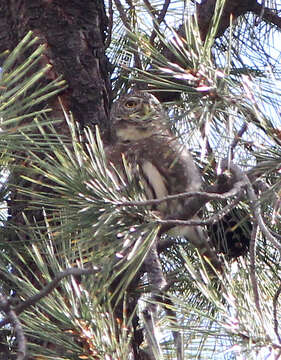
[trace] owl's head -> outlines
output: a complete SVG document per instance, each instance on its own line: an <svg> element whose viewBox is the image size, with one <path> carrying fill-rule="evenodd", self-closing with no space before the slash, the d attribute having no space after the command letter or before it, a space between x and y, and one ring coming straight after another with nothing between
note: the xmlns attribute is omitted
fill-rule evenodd
<svg viewBox="0 0 281 360"><path fill-rule="evenodd" d="M135 90L130 93L122 96L114 103L111 112L111 123L113 134L116 140L121 142L136 141L146 138L156 134L163 129L167 129L167 116L160 103L152 94Z"/></svg>

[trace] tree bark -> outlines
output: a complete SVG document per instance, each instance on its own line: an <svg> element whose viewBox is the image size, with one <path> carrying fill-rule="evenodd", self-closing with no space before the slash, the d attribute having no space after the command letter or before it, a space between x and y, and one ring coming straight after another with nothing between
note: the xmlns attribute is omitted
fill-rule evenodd
<svg viewBox="0 0 281 360"><path fill-rule="evenodd" d="M73 112L75 120L83 126L92 126L97 123L105 133L108 126L108 111L111 98L111 89L109 79L108 63L105 53L104 45L107 27L107 20L103 0L94 1L64 0L11 0L0 2L0 52L13 49L29 30L33 31L35 35L39 37L40 42L46 44L46 53L43 61L52 65L52 69L48 76L53 78L61 74L69 86L63 95L63 103L66 109Z"/></svg>
<svg viewBox="0 0 281 360"><path fill-rule="evenodd" d="M0 54L6 50L12 50L26 34L30 29L38 38L38 42L47 46L40 65L52 64L51 70L46 74L46 78L42 80L42 84L56 78L62 74L67 83L67 89L60 94L60 99L63 104L64 110L72 112L75 119L81 127L98 125L105 137L108 132L109 109L111 98L111 88L109 79L108 62L106 57L104 44L106 39L107 21L103 0L92 1L66 0L11 0L0 2ZM28 204L25 197L12 190L9 205L9 213L13 224L21 226L25 224L22 213L27 208ZM53 111L50 117L64 118L63 112L57 96L48 100L48 105ZM58 133L68 135L68 124L63 120L56 128ZM29 211L28 218L38 221L42 220L42 215ZM19 185L19 176L15 171L13 181L15 185ZM20 185L30 187L30 183L23 184L22 179Z"/></svg>

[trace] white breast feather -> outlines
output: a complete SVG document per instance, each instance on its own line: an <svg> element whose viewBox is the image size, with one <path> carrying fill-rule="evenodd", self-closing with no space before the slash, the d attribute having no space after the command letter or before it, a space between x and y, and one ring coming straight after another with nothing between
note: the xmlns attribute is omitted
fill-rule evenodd
<svg viewBox="0 0 281 360"><path fill-rule="evenodd" d="M154 133L153 130L149 131L146 129L140 129L136 127L131 126L127 126L116 130L116 132L117 138L121 139L123 141L129 140L130 141L136 141L144 139L151 136Z"/></svg>
<svg viewBox="0 0 281 360"><path fill-rule="evenodd" d="M164 182L163 177L158 170L151 162L147 161L145 161L142 166L142 169L145 176L151 188L153 188L155 194L157 199L165 197L168 195L168 191ZM166 208L166 203L163 203L158 206L158 209L164 211Z"/></svg>

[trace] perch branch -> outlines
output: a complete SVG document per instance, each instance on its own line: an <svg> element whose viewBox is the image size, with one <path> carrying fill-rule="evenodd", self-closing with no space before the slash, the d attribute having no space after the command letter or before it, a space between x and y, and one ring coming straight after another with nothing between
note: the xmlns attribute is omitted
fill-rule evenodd
<svg viewBox="0 0 281 360"><path fill-rule="evenodd" d="M177 226L181 225L186 226L202 226L211 225L223 219L225 215L226 215L238 204L242 197L242 192L238 193L238 197L230 203L223 208L217 213L204 220L176 220L178 219L172 220L157 220L158 223L162 225L164 224L167 225L172 225Z"/></svg>
<svg viewBox="0 0 281 360"><path fill-rule="evenodd" d="M99 270L95 268L79 269L81 268L69 268L57 274L54 279L45 286L41 291L34 295L30 297L26 300L22 302L18 305L13 308L13 310L15 314L19 314L21 313L27 308L34 305L41 299L49 294L58 286L60 282L63 278L71 275L76 276L78 276L90 274L94 274ZM7 323L11 322L9 315L2 320L0 322L0 328L7 324Z"/></svg>
<svg viewBox="0 0 281 360"><path fill-rule="evenodd" d="M224 200L230 197L232 197L238 194L240 190L246 184L243 182L238 182L240 183L236 183L234 187L230 190L222 194L218 193L200 192L202 191L186 192L167 196L160 199L156 199L141 201L128 201L120 202L116 203L116 206L146 206L157 205L167 201L171 201L176 199L185 198L198 197L198 196L202 197L208 201L209 200L218 200L222 199Z"/></svg>

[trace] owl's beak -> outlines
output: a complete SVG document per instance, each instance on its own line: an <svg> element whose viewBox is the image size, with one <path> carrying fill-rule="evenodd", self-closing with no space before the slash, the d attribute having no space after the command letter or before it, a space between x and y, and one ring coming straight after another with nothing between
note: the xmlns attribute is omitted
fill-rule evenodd
<svg viewBox="0 0 281 360"><path fill-rule="evenodd" d="M149 115L151 111L150 106L149 104L143 104L143 111L145 116Z"/></svg>
<svg viewBox="0 0 281 360"><path fill-rule="evenodd" d="M150 120L151 112L151 108L149 104L145 103L143 103L141 108L139 112L138 113L134 112L134 113L128 115L128 118L133 120L137 122L141 121L142 122L146 122L149 118Z"/></svg>

